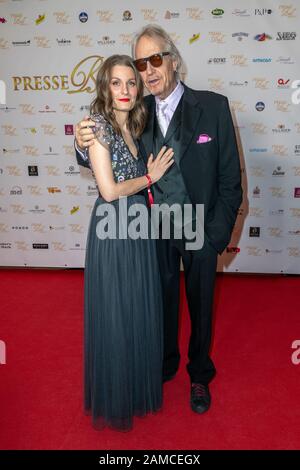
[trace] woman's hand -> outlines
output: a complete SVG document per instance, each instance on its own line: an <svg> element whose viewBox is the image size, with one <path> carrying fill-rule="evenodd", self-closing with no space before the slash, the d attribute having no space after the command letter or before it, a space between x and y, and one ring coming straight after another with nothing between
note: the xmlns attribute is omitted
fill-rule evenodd
<svg viewBox="0 0 300 470"><path fill-rule="evenodd" d="M150 155L148 161L147 165L148 173L153 183L157 182L165 173L168 169L174 162L173 156L174 152L172 148L167 148L165 145L160 151L155 159L153 158L153 154Z"/></svg>

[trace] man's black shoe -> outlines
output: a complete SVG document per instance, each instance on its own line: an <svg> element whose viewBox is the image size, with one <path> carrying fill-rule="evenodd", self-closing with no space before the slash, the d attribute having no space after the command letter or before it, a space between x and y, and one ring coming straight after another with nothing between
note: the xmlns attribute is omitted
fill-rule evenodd
<svg viewBox="0 0 300 470"><path fill-rule="evenodd" d="M211 402L211 396L209 390L208 385L204 385L199 383L192 383L191 388L191 398L190 402L192 410L197 413L201 414L205 412L209 409Z"/></svg>

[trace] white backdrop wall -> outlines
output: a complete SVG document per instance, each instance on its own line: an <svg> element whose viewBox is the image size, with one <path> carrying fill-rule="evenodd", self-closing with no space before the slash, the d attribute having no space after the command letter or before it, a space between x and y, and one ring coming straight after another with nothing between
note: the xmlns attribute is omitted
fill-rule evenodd
<svg viewBox="0 0 300 470"><path fill-rule="evenodd" d="M97 69L104 59L114 53L130 53L130 45L134 32L147 23L158 23L170 33L185 59L184 81L193 88L211 90L228 96L239 142L245 196L229 248L220 259L219 270L249 272L271 272L300 273L300 120L299 89L293 87L300 78L299 61L299 2L233 0L220 2L175 0L163 2L131 0L124 2L113 0L94 1L0 0L0 52L1 56L0 109L0 253L2 266L52 266L83 267L86 237L90 214L97 192L91 173L77 166L73 148L74 126L86 113L93 96ZM3 94L6 87L6 102Z"/></svg>

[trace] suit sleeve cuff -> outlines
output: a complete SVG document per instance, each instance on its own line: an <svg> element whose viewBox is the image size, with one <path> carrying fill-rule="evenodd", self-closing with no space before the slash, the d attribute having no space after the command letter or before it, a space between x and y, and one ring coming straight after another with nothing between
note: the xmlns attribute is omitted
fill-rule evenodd
<svg viewBox="0 0 300 470"><path fill-rule="evenodd" d="M78 145L75 139L74 146L76 151L77 151L84 161L88 161L88 150L87 148L83 149L80 147Z"/></svg>

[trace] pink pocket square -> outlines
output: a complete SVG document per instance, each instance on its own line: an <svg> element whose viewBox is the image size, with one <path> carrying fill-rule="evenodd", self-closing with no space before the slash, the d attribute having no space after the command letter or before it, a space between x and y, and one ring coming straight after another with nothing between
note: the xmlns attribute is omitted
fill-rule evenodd
<svg viewBox="0 0 300 470"><path fill-rule="evenodd" d="M207 134L200 134L197 141L196 142L197 144L201 144L206 143L212 140L212 138Z"/></svg>

